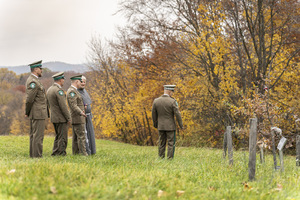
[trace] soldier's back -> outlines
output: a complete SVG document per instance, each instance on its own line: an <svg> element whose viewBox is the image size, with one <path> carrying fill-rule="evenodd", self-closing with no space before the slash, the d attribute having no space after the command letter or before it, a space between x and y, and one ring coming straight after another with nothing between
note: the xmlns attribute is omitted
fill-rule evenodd
<svg viewBox="0 0 300 200"><path fill-rule="evenodd" d="M174 99L167 95L162 95L162 96L154 100L154 103L158 118L158 130L175 130L176 128L175 124L173 108L173 104L175 103L175 99Z"/></svg>

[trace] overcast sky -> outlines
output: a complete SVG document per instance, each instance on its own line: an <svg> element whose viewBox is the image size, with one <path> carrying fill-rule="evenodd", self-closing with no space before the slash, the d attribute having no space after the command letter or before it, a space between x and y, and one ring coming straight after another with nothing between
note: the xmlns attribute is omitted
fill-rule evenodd
<svg viewBox="0 0 300 200"><path fill-rule="evenodd" d="M122 26L125 22L124 18L120 15L112 16L118 9L118 2L121 0L0 0L0 66L11 66L26 65L34 61L43 60L43 62L54 61L60 61L74 64L85 63L88 51L88 44L93 35L100 34L102 39L113 39L117 30L116 26Z"/></svg>

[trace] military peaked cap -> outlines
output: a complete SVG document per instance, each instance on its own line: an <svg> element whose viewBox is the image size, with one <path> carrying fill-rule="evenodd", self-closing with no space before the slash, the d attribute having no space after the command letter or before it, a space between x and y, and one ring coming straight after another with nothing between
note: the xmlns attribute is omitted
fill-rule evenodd
<svg viewBox="0 0 300 200"><path fill-rule="evenodd" d="M82 75L77 75L70 78L72 80L80 80L81 82L82 78Z"/></svg>
<svg viewBox="0 0 300 200"><path fill-rule="evenodd" d="M60 72L55 74L51 77L55 80L64 79L64 72Z"/></svg>
<svg viewBox="0 0 300 200"><path fill-rule="evenodd" d="M174 90L176 86L177 85L164 85L164 88L165 90L169 90L174 91Z"/></svg>
<svg viewBox="0 0 300 200"><path fill-rule="evenodd" d="M42 60L29 64L30 68L36 68L37 67L42 68Z"/></svg>

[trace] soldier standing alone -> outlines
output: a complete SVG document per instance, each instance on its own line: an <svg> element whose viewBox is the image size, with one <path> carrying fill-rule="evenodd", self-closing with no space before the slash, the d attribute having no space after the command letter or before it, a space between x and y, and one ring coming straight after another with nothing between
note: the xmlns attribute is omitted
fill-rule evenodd
<svg viewBox="0 0 300 200"><path fill-rule="evenodd" d="M48 89L47 94L47 98L50 109L50 118L52 123L53 123L56 135L54 143L53 148L52 156L59 155L66 155L66 151L68 139L68 124L71 125L71 117L67 107L66 98L66 96L62 88L65 79L64 78L64 72L60 72L52 76L54 80L54 84Z"/></svg>
<svg viewBox="0 0 300 200"><path fill-rule="evenodd" d="M30 157L34 158L35 157L42 157L43 149L43 144L45 125L45 120L48 116L48 111L45 90L42 84L39 79L42 75L42 60L28 65L31 67L31 74L28 78L26 82L26 93L25 112L25 116L30 118Z"/></svg>
<svg viewBox="0 0 300 200"><path fill-rule="evenodd" d="M72 120L72 128L73 132L72 141L72 150L73 154L81 154L87 156L86 147L85 129L86 115L84 111L84 106L81 94L76 90L81 87L82 75L78 75L70 78L71 80L71 85L68 90L67 93L67 99L71 114Z"/></svg>
<svg viewBox="0 0 300 200"><path fill-rule="evenodd" d="M172 97L174 91L175 85L164 85L164 95L154 100L152 108L152 116L154 127L159 130L159 156L164 159L165 153L166 144L168 141L168 149L167 158L171 160L174 156L175 151L176 131L176 126L174 117L175 115L181 129L183 129L183 125L181 115L179 110L177 101Z"/></svg>

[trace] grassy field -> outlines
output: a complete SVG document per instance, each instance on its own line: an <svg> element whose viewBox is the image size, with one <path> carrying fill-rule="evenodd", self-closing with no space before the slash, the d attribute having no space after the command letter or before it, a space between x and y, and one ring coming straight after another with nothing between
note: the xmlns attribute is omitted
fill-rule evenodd
<svg viewBox="0 0 300 200"><path fill-rule="evenodd" d="M222 150L202 148L176 148L174 161L157 158L157 147L143 147L102 140L97 140L97 154L89 157L75 156L71 155L71 139L69 142L66 157L50 157L54 137L44 137L44 157L40 159L29 159L29 136L0 136L0 199L86 199L211 199L300 199L300 167L295 167L295 157L285 155L285 172L273 171L272 156L266 155L266 164L261 164L257 159L256 181L248 182L248 152L234 152L234 166L229 166L227 160L222 160Z"/></svg>

